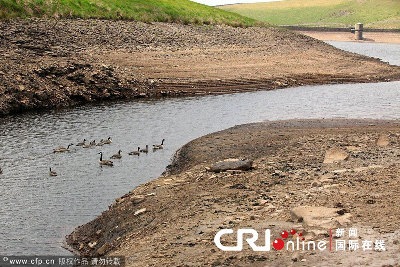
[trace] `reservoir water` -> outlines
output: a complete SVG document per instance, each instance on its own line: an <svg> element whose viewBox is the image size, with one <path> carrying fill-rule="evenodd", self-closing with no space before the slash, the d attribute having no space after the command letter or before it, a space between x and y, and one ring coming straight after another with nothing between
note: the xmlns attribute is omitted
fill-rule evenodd
<svg viewBox="0 0 400 267"><path fill-rule="evenodd" d="M0 119L0 165L4 171L0 178L0 253L18 255L69 255L68 251L61 248L64 237L79 225L89 222L107 208L115 199L139 185L157 177L164 171L175 151L192 139L239 124L271 120L303 118L367 118L400 119L400 81L387 83L308 86L278 90L215 96L113 103L85 106L77 108L17 115ZM400 45L357 43L329 42L340 48L380 58L392 64L400 64ZM79 142L84 139L97 141L111 136L113 144L86 149L74 146L69 153L52 154L53 148ZM100 150L108 158L120 149L124 152L121 160L114 160L114 168L100 168L98 163ZM128 156L127 152L149 145L160 143L165 138L165 149L138 156ZM49 177L49 167L58 172L58 177Z"/></svg>

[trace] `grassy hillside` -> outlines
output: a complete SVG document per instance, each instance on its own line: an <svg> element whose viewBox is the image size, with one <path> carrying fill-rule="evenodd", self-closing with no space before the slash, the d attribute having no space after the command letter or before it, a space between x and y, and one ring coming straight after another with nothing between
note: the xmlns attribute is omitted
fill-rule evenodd
<svg viewBox="0 0 400 267"><path fill-rule="evenodd" d="M371 28L400 28L400 0L288 0L280 2L276 2L232 5L224 6L220 8L228 11L235 12L248 17L278 25L326 26L339 27L352 25L359 22L364 23L365 26Z"/></svg>
<svg viewBox="0 0 400 267"><path fill-rule="evenodd" d="M226 24L234 26L250 26L257 23L255 20L230 12L185 0L84 0L0 0L0 18L33 17L49 17L90 18L121 19L149 22L157 21L205 24Z"/></svg>

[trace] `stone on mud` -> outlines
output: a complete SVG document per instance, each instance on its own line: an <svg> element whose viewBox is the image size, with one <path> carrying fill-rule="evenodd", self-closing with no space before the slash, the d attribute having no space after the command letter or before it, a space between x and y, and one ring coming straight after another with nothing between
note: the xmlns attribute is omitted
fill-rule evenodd
<svg viewBox="0 0 400 267"><path fill-rule="evenodd" d="M97 254L100 256L104 255L109 248L109 244L106 243L97 250Z"/></svg>
<svg viewBox="0 0 400 267"><path fill-rule="evenodd" d="M134 195L136 196L132 196L131 199L132 203L134 204L138 204L144 201L145 200L145 196L141 195Z"/></svg>
<svg viewBox="0 0 400 267"><path fill-rule="evenodd" d="M88 245L90 248L94 248L97 244L97 242L95 241L93 241L88 244Z"/></svg>
<svg viewBox="0 0 400 267"><path fill-rule="evenodd" d="M341 149L336 149L330 149L326 152L324 162L322 163L332 163L347 160L349 156L348 156L347 152Z"/></svg>
<svg viewBox="0 0 400 267"><path fill-rule="evenodd" d="M208 170L216 173L223 172L229 170L241 170L245 171L251 169L254 161L250 160L230 159L225 159L225 160L217 162L211 166Z"/></svg>
<svg viewBox="0 0 400 267"><path fill-rule="evenodd" d="M339 212L342 210L337 208L320 207L302 206L291 209L291 215L295 221L302 222L304 227L315 228L321 228L325 229L341 227L349 223L351 215L350 213L345 213Z"/></svg>
<svg viewBox="0 0 400 267"><path fill-rule="evenodd" d="M141 208L143 209L138 210L133 214L136 216L138 216L146 212L148 210L145 208Z"/></svg>
<svg viewBox="0 0 400 267"><path fill-rule="evenodd" d="M378 146L385 147L389 145L390 141L388 136L386 135L382 135L377 139L376 144Z"/></svg>

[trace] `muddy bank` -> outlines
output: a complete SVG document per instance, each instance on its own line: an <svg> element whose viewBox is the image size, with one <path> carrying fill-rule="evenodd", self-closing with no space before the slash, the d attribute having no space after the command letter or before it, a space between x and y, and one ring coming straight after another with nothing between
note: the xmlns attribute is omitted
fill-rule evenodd
<svg viewBox="0 0 400 267"><path fill-rule="evenodd" d="M400 235L397 226L400 216L400 199L397 193L399 189L400 137L400 121L344 120L303 120L270 122L242 125L196 139L181 148L167 174L153 181L142 185L118 199L102 215L85 225L79 227L67 237L67 243L82 255L123 255L128 257L128 266L161 265L173 266L196 265L274 266L295 264L305 266L370 264L379 266L399 262L398 252ZM327 240L328 228L357 227L359 239L385 239L387 250L382 252L370 251L357 251L347 258L344 253L314 252L301 251L297 253L285 251L255 252L246 247L240 252L222 252L213 243L214 235L222 228L254 228L260 233L265 229L270 229L276 239L282 231L294 229L304 234L305 240ZM206 170L213 162L229 158L246 158L254 161L252 170L214 173ZM320 209L323 216L316 218L308 216L307 211ZM234 245L233 240L227 239L224 244Z"/></svg>
<svg viewBox="0 0 400 267"><path fill-rule="evenodd" d="M319 40L330 41L340 41L355 42L353 41L360 42L368 42L385 43L400 44L400 32L364 32L363 35L364 40L359 41L355 40L353 33L349 32L330 32L308 31L299 31L299 33L315 38Z"/></svg>
<svg viewBox="0 0 400 267"><path fill-rule="evenodd" d="M307 36L271 28L236 28L224 26L200 26L160 23L146 24L138 22L89 20L49 20L34 19L30 20L0 20L0 115L35 109L63 107L98 101L118 99L131 99L143 97L157 97L231 93L254 90L264 90L311 84L386 81L400 79L400 68L390 66L373 59L341 51Z"/></svg>

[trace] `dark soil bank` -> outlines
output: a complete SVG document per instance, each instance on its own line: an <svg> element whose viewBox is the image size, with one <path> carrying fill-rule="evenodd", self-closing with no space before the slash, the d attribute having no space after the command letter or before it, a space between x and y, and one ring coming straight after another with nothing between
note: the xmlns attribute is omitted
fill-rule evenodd
<svg viewBox="0 0 400 267"><path fill-rule="evenodd" d="M0 20L0 115L35 109L63 107L103 100L130 99L141 97L152 97L227 93L251 90L262 90L309 84L384 81L400 78L400 69L369 58L341 51L309 37L272 28L236 28L225 26L197 26L162 23L146 24L138 22L91 20L51 20L34 19L30 20Z"/></svg>

